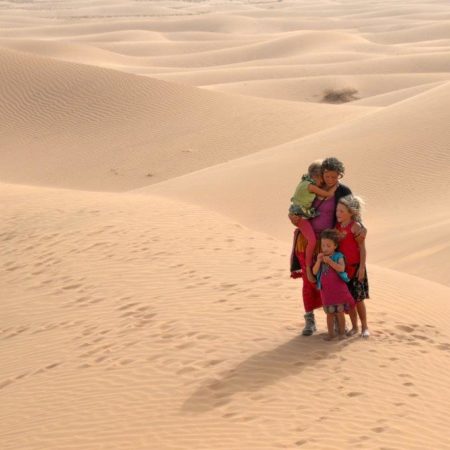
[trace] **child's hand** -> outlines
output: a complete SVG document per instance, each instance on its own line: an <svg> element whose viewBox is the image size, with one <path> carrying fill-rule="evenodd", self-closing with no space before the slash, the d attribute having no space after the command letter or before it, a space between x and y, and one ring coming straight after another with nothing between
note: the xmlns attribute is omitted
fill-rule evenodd
<svg viewBox="0 0 450 450"><path fill-rule="evenodd" d="M329 263L333 260L328 256L323 256L323 262L327 264L331 264Z"/></svg>
<svg viewBox="0 0 450 450"><path fill-rule="evenodd" d="M360 266L358 269L357 274L358 281L361 282L364 280L365 276L365 267Z"/></svg>
<svg viewBox="0 0 450 450"><path fill-rule="evenodd" d="M298 226L299 220L300 220L299 216L293 215L294 214L289 214L288 217L292 224L296 226Z"/></svg>
<svg viewBox="0 0 450 450"><path fill-rule="evenodd" d="M323 253L319 253L317 256L317 261L322 262L324 261L324 257Z"/></svg>

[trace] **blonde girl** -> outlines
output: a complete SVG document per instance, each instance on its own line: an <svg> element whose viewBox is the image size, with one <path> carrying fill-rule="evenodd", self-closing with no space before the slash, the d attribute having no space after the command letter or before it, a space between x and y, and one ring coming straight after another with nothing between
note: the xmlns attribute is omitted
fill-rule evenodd
<svg viewBox="0 0 450 450"><path fill-rule="evenodd" d="M365 242L367 234L367 230L362 223L361 213L363 205L362 199L356 196L348 195L339 199L337 206L336 213L337 223L336 228L340 235L339 251L345 256L345 269L350 279L348 286L356 305L349 313L352 323L352 328L348 334L353 335L359 332L358 321L358 316L361 323L361 337L368 338L370 334L367 322L367 315L365 303L365 299L369 299L369 288L366 267L366 249Z"/></svg>

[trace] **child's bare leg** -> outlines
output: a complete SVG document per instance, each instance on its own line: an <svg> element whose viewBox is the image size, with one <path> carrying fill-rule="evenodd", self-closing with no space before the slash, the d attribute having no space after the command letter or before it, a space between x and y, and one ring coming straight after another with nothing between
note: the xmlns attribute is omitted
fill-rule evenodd
<svg viewBox="0 0 450 450"><path fill-rule="evenodd" d="M327 322L328 336L323 339L327 340L331 340L335 338L336 337L334 331L334 319L335 315L333 314L327 313Z"/></svg>
<svg viewBox="0 0 450 450"><path fill-rule="evenodd" d="M338 323L338 328L339 338L341 339L345 337L345 313L343 312L338 312L337 314L336 312Z"/></svg>
<svg viewBox="0 0 450 450"><path fill-rule="evenodd" d="M357 333L358 331L358 322L357 307L355 306L354 308L350 309L349 314L352 325L352 329L346 334L350 336L351 336Z"/></svg>
<svg viewBox="0 0 450 450"><path fill-rule="evenodd" d="M367 334L368 337L368 335L367 330L368 332L367 317L365 302L363 301L359 301L361 302L358 302L356 307L361 322L362 334Z"/></svg>
<svg viewBox="0 0 450 450"><path fill-rule="evenodd" d="M312 272L313 258L314 254L314 250L316 246L316 238L315 233L309 220L307 219L301 218L298 223L298 227L303 235L307 239L307 244L305 250L305 254L306 272L308 280L312 283L317 282Z"/></svg>

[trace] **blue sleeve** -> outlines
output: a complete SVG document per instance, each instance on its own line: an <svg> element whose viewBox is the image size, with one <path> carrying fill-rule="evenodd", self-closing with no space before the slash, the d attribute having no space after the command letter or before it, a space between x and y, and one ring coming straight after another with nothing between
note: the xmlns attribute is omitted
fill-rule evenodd
<svg viewBox="0 0 450 450"><path fill-rule="evenodd" d="M333 255L332 260L337 263L341 258L344 259L344 263L345 261L345 256L340 252L335 252ZM350 280L346 271L342 271L344 272L338 272L339 275L347 284Z"/></svg>
<svg viewBox="0 0 450 450"><path fill-rule="evenodd" d="M345 258L344 255L340 252L335 252L333 255L332 260L337 263L341 257L345 262Z"/></svg>

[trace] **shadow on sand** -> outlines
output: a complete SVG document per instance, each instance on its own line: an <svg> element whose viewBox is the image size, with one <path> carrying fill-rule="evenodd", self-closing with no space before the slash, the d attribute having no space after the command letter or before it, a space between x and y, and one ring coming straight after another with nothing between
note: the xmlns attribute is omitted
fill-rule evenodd
<svg viewBox="0 0 450 450"><path fill-rule="evenodd" d="M208 379L186 400L181 409L182 413L202 413L229 403L234 395L240 392L255 392L286 377L299 374L307 367L312 367L321 361L330 358L337 358L336 354L349 344L348 340L328 343L323 341L322 334L309 338L298 336L270 350L261 352L249 357L234 368L227 371L221 379Z"/></svg>

